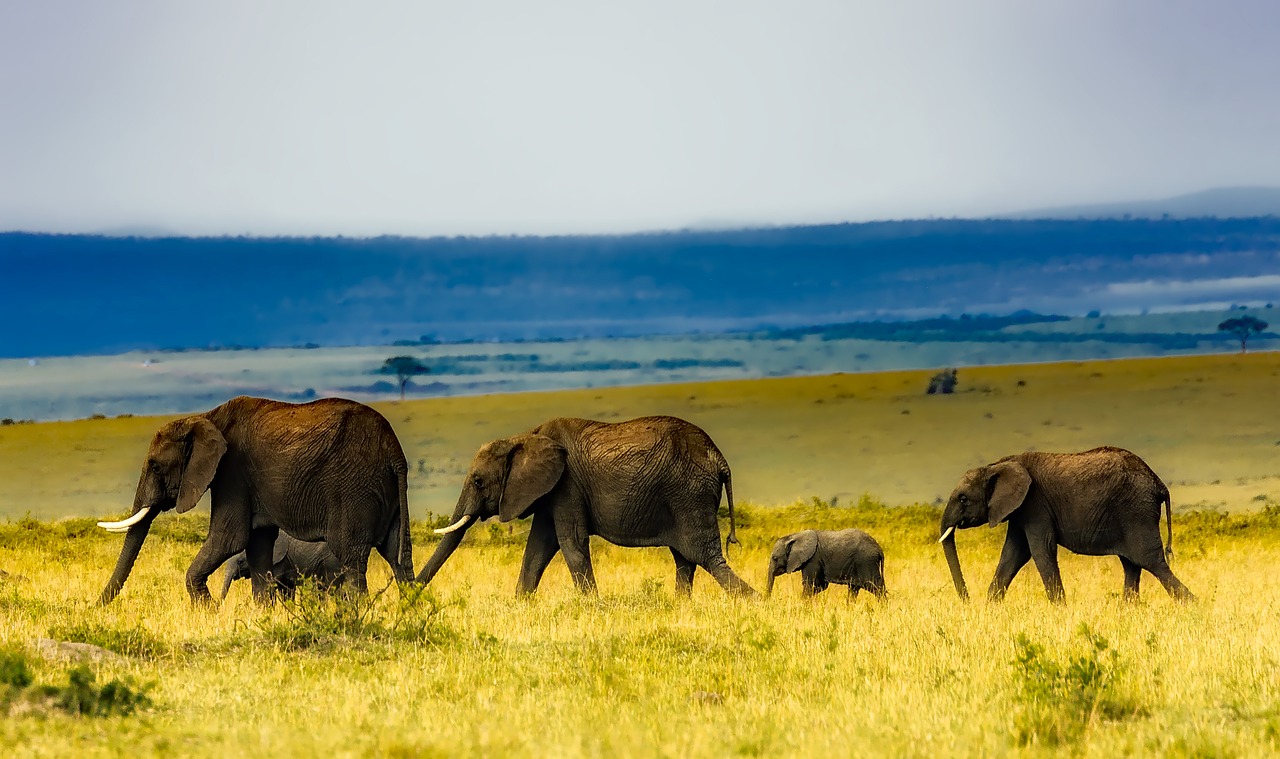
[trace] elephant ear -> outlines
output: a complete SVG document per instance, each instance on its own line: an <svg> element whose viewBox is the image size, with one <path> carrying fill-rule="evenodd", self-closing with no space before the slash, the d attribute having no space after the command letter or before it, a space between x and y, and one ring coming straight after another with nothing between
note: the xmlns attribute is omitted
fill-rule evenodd
<svg viewBox="0 0 1280 759"><path fill-rule="evenodd" d="M1030 474L1023 465L1015 461L1005 461L989 467L987 481L989 525L993 527L1005 520L1024 502L1032 482Z"/></svg>
<svg viewBox="0 0 1280 759"><path fill-rule="evenodd" d="M193 508L210 485L216 473L218 464L227 449L227 442L218 430L209 420L202 417L192 417L189 421L190 425L184 436L190 448L190 452L181 480L175 511L182 513Z"/></svg>
<svg viewBox="0 0 1280 759"><path fill-rule="evenodd" d="M513 445L508 455L509 467L499 507L499 520L505 523L521 517L537 499L549 492L559 480L565 468L566 454L565 449L549 437L536 434L526 434L511 439Z"/></svg>
<svg viewBox="0 0 1280 759"><path fill-rule="evenodd" d="M814 556L817 546L817 534L811 530L796 534L790 541L790 548L787 558L786 572L791 573L796 572Z"/></svg>

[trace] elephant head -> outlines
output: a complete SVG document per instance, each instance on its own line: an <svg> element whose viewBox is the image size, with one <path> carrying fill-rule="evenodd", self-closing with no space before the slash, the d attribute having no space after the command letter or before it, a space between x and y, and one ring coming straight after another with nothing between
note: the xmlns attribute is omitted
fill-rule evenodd
<svg viewBox="0 0 1280 759"><path fill-rule="evenodd" d="M986 523L992 528L1005 520L1024 502L1032 482L1030 474L1022 464L1011 458L966 472L951 495L944 510L940 527L940 538L956 590L962 599L968 599L967 589L961 570L955 544L955 530L977 526Z"/></svg>
<svg viewBox="0 0 1280 759"><path fill-rule="evenodd" d="M539 498L551 491L562 477L566 463L566 449L548 437L533 432L490 442L478 449L464 481L450 526L434 531L444 537L416 579L420 582L428 583L461 542L466 530L473 522L495 516L505 523L525 516Z"/></svg>
<svg viewBox="0 0 1280 759"><path fill-rule="evenodd" d="M812 529L786 536L778 540L770 556L766 592L766 596L770 595L776 578L779 575L798 571L813 558L817 548L817 535Z"/></svg>
<svg viewBox="0 0 1280 759"><path fill-rule="evenodd" d="M172 509L182 514L194 507L213 480L218 464L227 448L227 443L217 428L207 418L196 416L176 420L165 425L153 437L142 470L136 492L131 516L118 522L98 522L99 526L112 532L127 532L126 537L114 570L99 599L100 604L108 604L118 595L132 568L153 521L158 513Z"/></svg>

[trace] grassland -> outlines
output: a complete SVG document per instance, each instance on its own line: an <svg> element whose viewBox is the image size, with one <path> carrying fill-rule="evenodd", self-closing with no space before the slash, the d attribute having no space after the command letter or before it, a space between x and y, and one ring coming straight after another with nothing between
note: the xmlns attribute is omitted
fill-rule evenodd
<svg viewBox="0 0 1280 759"><path fill-rule="evenodd" d="M121 598L105 610L91 606L120 545L83 517L47 522L58 515L120 513L129 501L144 447L159 419L111 419L0 428L0 502L8 513L38 515L0 525L0 646L25 651L38 636L98 643L126 655L122 661L94 665L100 677L148 685L152 706L133 716L89 718L37 713L0 720L0 745L12 756L215 755L451 756L458 755L633 756L809 755L982 756L1070 753L1082 755L1257 756L1280 750L1280 507L1280 411L1274 401L1280 355L1257 355L965 369L955 397L922 396L927 373L911 372L444 399L382 405L410 454L415 511L451 504L462 470L478 443L560 413L619 419L643 413L679 413L711 431L734 467L744 545L729 556L743 578L760 587L771 540L798 527L863 526L884 545L890 600L848 599L837 587L807 602L790 575L767 602L731 600L701 572L691 600L676 599L669 553L594 544L599 597L580 598L557 558L535 598L512 597L526 526L476 529L416 604L392 587L343 628L318 600L259 610L239 587L217 611L189 608L180 578L203 537L206 522L196 514L160 519ZM1175 570L1201 600L1177 606L1146 576L1142 603L1122 603L1118 561L1062 555L1068 606L1051 607L1029 566L1002 604L957 601L935 540L938 511L933 503L967 466L1024 448L1068 450L1104 442L1139 451L1171 486L1175 501ZM958 542L968 578L978 589L991 576L1003 530L962 532ZM67 665L37 662L38 682L64 682ZM433 540L421 522L414 535L419 567ZM387 568L374 560L370 585L386 585Z"/></svg>
<svg viewBox="0 0 1280 759"><path fill-rule="evenodd" d="M661 385L433 399L375 404L392 422L410 460L411 506L417 516L451 511L465 467L482 442L530 428L557 414L612 420L648 414L675 414L701 425L717 442L732 465L738 499L769 506L815 496L844 502L868 493L893 506L944 498L965 469L1023 449L1078 450L1104 444L1124 446L1141 454L1170 486L1176 507L1251 508L1267 500L1280 501L1280 407L1274 400L1280 373L1280 353L985 367L962 369L957 395L925 396L930 371L915 371ZM162 419L134 417L0 427L0 516L46 519L119 513L129 507L145 447Z"/></svg>

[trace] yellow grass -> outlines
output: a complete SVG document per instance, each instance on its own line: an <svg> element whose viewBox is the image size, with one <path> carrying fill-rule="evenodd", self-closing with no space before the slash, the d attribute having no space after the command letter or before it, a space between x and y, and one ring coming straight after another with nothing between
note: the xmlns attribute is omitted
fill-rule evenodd
<svg viewBox="0 0 1280 759"><path fill-rule="evenodd" d="M1261 756L1280 748L1280 514L1274 508L1280 462L1275 385L1280 356L1266 355L963 370L961 395L945 398L920 396L927 373L915 372L426 401L382 406L402 437L414 471L420 457L430 473L414 476L413 506L451 505L461 472L477 444L559 413L615 419L647 413L679 413L708 429L730 458L744 514L731 564L759 588L771 539L804 526L864 526L884 544L890 601L849 600L837 586L810 603L798 596L798 576L783 577L773 599L751 603L728 598L700 571L691 600L674 598L670 553L593 544L600 596L580 598L558 558L533 599L513 598L526 523L514 529L477 527L430 588L445 604L425 641L323 635L311 647L286 644L279 631L306 628L284 607L261 611L240 587L220 610L188 607L181 580L206 525L199 517L161 519L119 601L103 610L91 606L118 552L119 540L80 521L0 525L0 568L15 576L0 578L0 647L25 648L40 635L140 641L123 663L96 665L100 677L152 682L153 707L135 716L88 719L57 715L0 718L0 752L7 756L225 755L319 756L669 756L784 755L989 756L1064 753L1084 755ZM1141 604L1123 604L1118 560L1062 555L1068 606L1051 607L1032 565L1020 574L1003 605L979 600L994 567L1003 530L966 530L957 541L975 601L957 601L936 538L936 510L853 505L866 490L893 504L944 497L963 468L1024 448L1070 450L1105 443L1134 448L1171 484L1176 505L1201 501L1250 515L1176 514L1174 570L1201 599L1192 606L1178 606L1146 575ZM127 419L0 428L0 502L10 514L120 513L129 501L143 450L159 419ZM376 602L371 619L392 620L399 592L393 587ZM1045 649L1033 665L1018 664L1020 635ZM40 664L40 682L65 680L65 665ZM421 523L415 529L417 567L432 548ZM375 557L369 584L382 588L389 574ZM1090 654L1095 634L1107 639L1106 652Z"/></svg>
<svg viewBox="0 0 1280 759"><path fill-rule="evenodd" d="M739 499L767 505L815 496L847 500L868 492L890 504L929 502L947 495L964 469L1025 449L1079 450L1105 444L1129 448L1141 455L1170 486L1176 507L1194 504L1231 509L1250 508L1266 498L1280 501L1280 404L1275 401L1280 375L1280 352L1243 355L1185 357L971 368L960 371L960 392L953 396L924 396L930 372L914 371L449 398L376 405L393 423L410 461L411 507L416 515L451 512L464 471L476 449L485 441L527 429L555 415L617 420L651 414L674 414L706 428L727 456ZM129 508L146 445L163 418L130 418L0 427L0 515L48 518L119 513Z"/></svg>

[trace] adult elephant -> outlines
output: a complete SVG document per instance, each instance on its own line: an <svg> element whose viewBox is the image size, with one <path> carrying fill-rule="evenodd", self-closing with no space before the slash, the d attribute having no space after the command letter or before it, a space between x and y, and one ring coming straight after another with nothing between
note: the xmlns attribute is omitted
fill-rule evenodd
<svg viewBox="0 0 1280 759"><path fill-rule="evenodd" d="M105 605L116 597L128 577L154 519L163 511L185 512L194 507L206 489L211 491L210 524L207 538L186 572L186 588L193 602L211 602L206 579L236 552L246 551L257 600L269 601L267 574L272 567L273 547L280 529L304 541L325 540L343 568L343 581L362 594L367 588L365 576L370 549L375 547L391 566L397 581L412 581L413 571L406 493L407 462L388 420L371 408L345 399L323 399L302 405L257 398L237 397L203 414L182 418L164 425L153 437L142 469L131 516L118 522L99 522L106 530L127 533L116 566L99 599Z"/></svg>
<svg viewBox="0 0 1280 759"><path fill-rule="evenodd" d="M307 578L314 580L323 588L329 588L342 576L343 568L326 543L301 541L281 530L273 548L272 561L268 578L270 594L292 599L300 582ZM223 569L223 586L218 600L225 600L235 581L252 577L246 552L240 552L227 561Z"/></svg>
<svg viewBox="0 0 1280 759"><path fill-rule="evenodd" d="M966 472L951 495L942 517L940 538L958 595L968 597L955 546L955 530L986 524L993 526L1008 521L1006 540L987 596L992 600L1001 600L1017 572L1030 560L1034 560L1050 600L1060 604L1065 598L1057 560L1058 545L1083 555L1118 555L1124 570L1124 597L1137 598L1142 569L1154 574L1173 598L1185 602L1195 597L1170 569L1165 555L1172 545L1171 500L1166 486L1139 456L1120 448L1102 447L1079 453L1026 452ZM1162 546L1159 525L1161 503L1168 519L1168 549Z"/></svg>
<svg viewBox="0 0 1280 759"><path fill-rule="evenodd" d="M470 523L496 515L503 523L532 515L532 524L523 558L517 589L520 594L534 593L550 560L560 551L579 590L594 593L596 584L589 551L589 537L596 534L615 544L628 547L669 546L675 562L677 592L687 595L691 592L695 567L702 566L730 593L753 596L757 593L731 570L721 550L717 515L722 485L727 496L730 530L726 545L737 542L730 470L724 457L705 431L686 421L665 415L612 423L573 418L554 418L526 433L492 441L479 449L465 478L450 526L436 531L445 536L416 579L429 583L459 544Z"/></svg>

